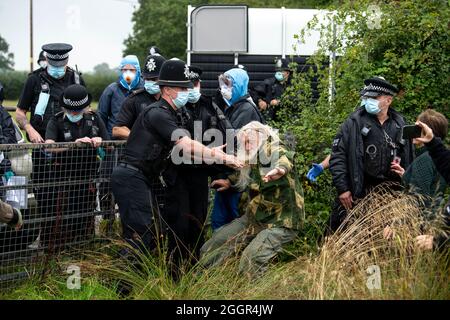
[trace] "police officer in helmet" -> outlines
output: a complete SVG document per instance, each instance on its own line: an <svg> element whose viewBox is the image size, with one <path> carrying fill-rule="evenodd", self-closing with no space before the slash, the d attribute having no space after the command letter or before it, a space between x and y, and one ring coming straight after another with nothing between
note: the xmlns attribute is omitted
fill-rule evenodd
<svg viewBox="0 0 450 320"><path fill-rule="evenodd" d="M189 158L195 157L214 162L221 162L236 168L243 166L234 156L225 154L220 148L211 149L196 141L191 139L189 133L186 129L186 115L181 112L188 101L189 96L188 89L193 87L189 77L189 68L183 61L176 59L165 61L161 69L158 84L161 89L161 99L142 112L138 117L129 135L127 145L119 164L114 170L112 177L112 190L117 201L122 222L124 238L132 245L138 248L149 250L155 248L157 237L161 232L159 221L164 224L163 229L169 231L169 253L174 255L177 260L182 256L179 249L186 247L177 237L177 233L180 227L178 223L179 217L176 209L179 205L177 199L173 199L172 209L165 208L161 221L150 183L155 179L159 179L171 194L178 189L178 195L182 197L184 184L177 180L178 160L177 156L181 153Z"/></svg>
<svg viewBox="0 0 450 320"><path fill-rule="evenodd" d="M211 166L198 163L193 165L187 165L181 166L178 175L178 188L173 188L174 194L166 194L166 209L179 213L177 223L179 226L177 235L183 242L192 254L190 257L194 260L199 258L200 249L204 242L204 232L206 219L208 210L209 188L208 178L222 172L228 168L219 165ZM189 77L192 82L194 87L188 89L189 95L186 107L188 114L188 129L192 138L206 145L217 147L226 143L226 137L227 133L233 135L234 131L231 124L217 105L213 102L211 97L208 97L201 94L201 81L202 69L195 66L189 66ZM179 189L185 190L181 196Z"/></svg>

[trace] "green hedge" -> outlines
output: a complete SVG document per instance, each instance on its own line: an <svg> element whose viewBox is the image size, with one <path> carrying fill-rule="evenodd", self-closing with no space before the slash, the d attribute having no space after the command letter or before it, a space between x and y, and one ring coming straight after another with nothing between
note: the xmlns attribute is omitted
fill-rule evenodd
<svg viewBox="0 0 450 320"><path fill-rule="evenodd" d="M5 94L5 100L18 100L24 85L28 76L28 73L24 71L2 71L0 74L0 82L3 85ZM99 74L95 73L84 73L82 76L84 79L89 92L93 95L93 100L98 101L104 89L111 83L117 81L117 74L113 72L109 73L103 73Z"/></svg>
<svg viewBox="0 0 450 320"><path fill-rule="evenodd" d="M0 74L0 81L4 88L5 100L18 100L19 96L27 78L28 73L24 71L2 71Z"/></svg>

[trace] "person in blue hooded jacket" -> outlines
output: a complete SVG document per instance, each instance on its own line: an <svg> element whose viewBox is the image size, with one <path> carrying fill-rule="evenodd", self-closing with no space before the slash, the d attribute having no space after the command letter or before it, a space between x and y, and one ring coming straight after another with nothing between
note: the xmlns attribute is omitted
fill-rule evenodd
<svg viewBox="0 0 450 320"><path fill-rule="evenodd" d="M121 73L119 79L115 82L110 84L103 92L100 98L98 108L99 114L107 128L108 134L108 138L111 139L112 135L112 129L116 122L116 118L126 97L130 95L133 91L144 87L144 82L141 76L141 71L138 59L135 55L128 55L123 58L120 64L120 71Z"/></svg>
<svg viewBox="0 0 450 320"><path fill-rule="evenodd" d="M265 124L265 120L250 96L248 92L249 77L247 72L240 68L233 68L219 76L219 84L222 97L225 103L225 108L224 113L235 130L238 130L247 124L253 121L257 121ZM216 230L239 217L238 207L241 196L241 193L231 188L225 188L221 187L217 189L214 201L214 206L212 211L211 220L213 230ZM221 180L219 176L211 187L221 186L225 183L230 182L224 176Z"/></svg>

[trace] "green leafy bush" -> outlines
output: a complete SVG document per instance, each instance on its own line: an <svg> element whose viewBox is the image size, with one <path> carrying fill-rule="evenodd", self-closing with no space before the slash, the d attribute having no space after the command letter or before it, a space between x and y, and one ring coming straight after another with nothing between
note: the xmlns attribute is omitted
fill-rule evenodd
<svg viewBox="0 0 450 320"><path fill-rule="evenodd" d="M28 73L24 71L2 71L0 74L0 82L4 86L5 100L18 100L19 96L27 78Z"/></svg>
<svg viewBox="0 0 450 320"><path fill-rule="evenodd" d="M285 132L290 131L296 136L296 165L300 175L303 179L307 215L309 223L304 232L318 238L322 232L317 226L323 225L329 214L335 195L333 190L329 173L322 175L317 184L310 184L305 176L313 162L320 162L329 154L332 141L340 125L359 104L359 93L363 86L364 79L374 76L383 76L402 90L394 100L393 107L405 115L409 122L413 122L419 113L430 106L450 118L448 102L449 90L449 73L450 57L448 53L449 34L448 32L449 8L447 1L387 1L377 4L382 13L379 28L374 27L369 5L373 5L373 1L340 1L339 6L330 8L334 12L326 18L328 23L323 24L320 19L315 18L295 37L300 40L311 30L319 30L322 36L319 44L320 50L308 60L308 71L294 73L292 85L283 95L280 120L273 124ZM333 50L339 55L331 70L328 63L329 54ZM330 99L330 75L333 75L334 86L332 99ZM316 89L319 94L319 98L313 96ZM333 30L333 24L340 27Z"/></svg>

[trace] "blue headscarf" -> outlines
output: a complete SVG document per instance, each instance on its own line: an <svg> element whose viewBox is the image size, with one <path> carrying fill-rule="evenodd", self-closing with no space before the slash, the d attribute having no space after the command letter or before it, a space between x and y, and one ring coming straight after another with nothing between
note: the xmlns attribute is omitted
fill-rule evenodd
<svg viewBox="0 0 450 320"><path fill-rule="evenodd" d="M232 105L243 97L247 95L248 91L249 77L246 71L239 68L235 68L227 71L225 74L232 79L233 87L232 92L232 96L231 100L224 100L230 105Z"/></svg>
<svg viewBox="0 0 450 320"><path fill-rule="evenodd" d="M122 70L123 69L125 65L133 65L136 69L136 76L132 83L129 85L123 77L123 74L120 75L119 81L122 86L129 91L134 89L139 85L141 78L141 71L139 61L136 55L128 55L123 58L120 64L120 70Z"/></svg>

